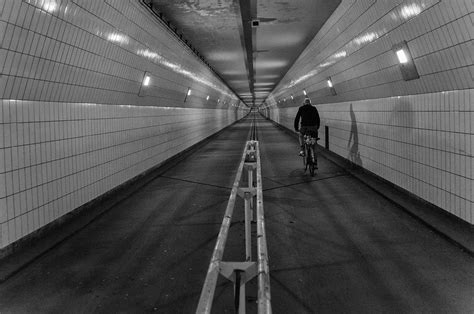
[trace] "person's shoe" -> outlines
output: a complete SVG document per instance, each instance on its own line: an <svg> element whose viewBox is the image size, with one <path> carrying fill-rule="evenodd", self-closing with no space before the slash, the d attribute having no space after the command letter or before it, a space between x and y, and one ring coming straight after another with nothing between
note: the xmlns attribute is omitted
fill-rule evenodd
<svg viewBox="0 0 474 314"><path fill-rule="evenodd" d="M304 152L302 149L299 153L299 157L300 156L304 157Z"/></svg>

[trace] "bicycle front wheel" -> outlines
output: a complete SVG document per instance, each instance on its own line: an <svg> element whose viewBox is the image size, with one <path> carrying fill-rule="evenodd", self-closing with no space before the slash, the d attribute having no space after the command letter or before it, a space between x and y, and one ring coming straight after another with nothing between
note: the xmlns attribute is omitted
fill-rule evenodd
<svg viewBox="0 0 474 314"><path fill-rule="evenodd" d="M306 153L304 158L305 162L305 171L309 169L311 174L312 165L311 152L310 148L306 149Z"/></svg>
<svg viewBox="0 0 474 314"><path fill-rule="evenodd" d="M313 158L315 158L313 149L310 146L307 150L307 163L309 170L311 176L314 176L315 172L315 163Z"/></svg>
<svg viewBox="0 0 474 314"><path fill-rule="evenodd" d="M307 155L303 155L302 158L303 159L304 171L308 170L307 169ZM306 153L306 150L305 151Z"/></svg>

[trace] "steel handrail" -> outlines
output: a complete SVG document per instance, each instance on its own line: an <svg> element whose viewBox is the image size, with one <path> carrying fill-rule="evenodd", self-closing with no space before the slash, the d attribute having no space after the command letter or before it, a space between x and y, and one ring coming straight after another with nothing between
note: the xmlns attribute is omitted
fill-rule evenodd
<svg viewBox="0 0 474 314"><path fill-rule="evenodd" d="M270 279L268 260L267 242L266 240L265 223L263 201L261 166L259 143L257 142L257 147L256 151L257 155L257 167L256 171L257 189L257 243L258 265L258 313L272 313L271 304Z"/></svg>
<svg viewBox="0 0 474 314"><path fill-rule="evenodd" d="M247 141L245 147L229 199L213 253L200 297L196 313L210 313L212 306L216 285L223 262L222 259L229 230L235 205L236 198L240 190L249 190L239 188L243 170L246 163L246 158L250 150L255 153L256 175L256 209L257 231L257 253L258 255L255 275L258 276L258 313L264 313L268 314L272 312L271 307L270 279L264 217L262 183L260 153L258 141ZM239 313L245 313L245 309L239 309ZM246 211L249 200L246 199ZM249 220L246 224L250 224Z"/></svg>
<svg viewBox="0 0 474 314"><path fill-rule="evenodd" d="M210 313L211 309L216 285L219 274L219 265L222 259L223 254L233 213L235 203L241 177L243 170L247 150L245 148L242 157L232 189L217 240L213 253L201 294L198 306L196 313Z"/></svg>

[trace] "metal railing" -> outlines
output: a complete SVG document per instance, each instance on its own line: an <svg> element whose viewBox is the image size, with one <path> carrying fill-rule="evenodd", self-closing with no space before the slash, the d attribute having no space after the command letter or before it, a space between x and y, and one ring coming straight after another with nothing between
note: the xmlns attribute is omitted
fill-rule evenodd
<svg viewBox="0 0 474 314"><path fill-rule="evenodd" d="M210 313L212 306L217 281L220 274L234 283L234 305L237 313L246 313L246 302L245 283L258 276L258 313L271 313L271 302L270 283L263 203L262 183L259 142L252 140L247 141L229 199L205 280L201 293L196 313ZM237 196L243 197L245 206L245 243L246 261L232 262L222 261L223 255ZM253 261L252 254L251 223L253 219L255 206L256 208L257 240L257 260ZM240 187L243 170L248 171L248 178L247 187ZM255 186L253 180L254 171L256 175Z"/></svg>

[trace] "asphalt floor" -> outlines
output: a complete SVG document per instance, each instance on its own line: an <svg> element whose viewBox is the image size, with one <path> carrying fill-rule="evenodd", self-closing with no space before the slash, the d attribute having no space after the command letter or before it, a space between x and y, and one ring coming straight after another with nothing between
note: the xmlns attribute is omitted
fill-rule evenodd
<svg viewBox="0 0 474 314"><path fill-rule="evenodd" d="M257 117L257 134L261 152L264 205L267 235L273 313L474 313L474 260L472 256L403 210L395 203L360 181L344 168L321 155L317 172L314 178L304 172L296 138L263 118ZM231 126L202 145L178 163L154 176L142 187L116 204L84 227L27 263L0 284L0 313L194 313L245 143L249 136L252 122L252 116ZM244 260L243 203L238 200L223 259L229 261ZM212 313L234 313L232 283L221 277L218 282ZM256 280L249 282L247 293L248 313L256 312Z"/></svg>

